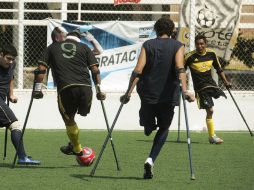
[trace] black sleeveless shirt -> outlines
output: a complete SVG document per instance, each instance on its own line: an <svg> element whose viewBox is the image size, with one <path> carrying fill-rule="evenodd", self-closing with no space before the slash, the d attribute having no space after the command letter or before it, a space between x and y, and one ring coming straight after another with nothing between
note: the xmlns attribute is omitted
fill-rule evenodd
<svg viewBox="0 0 254 190"><path fill-rule="evenodd" d="M167 38L158 38L152 39L144 42L143 46L146 52L146 64L144 68L139 81L137 85L137 91L140 97L141 101L151 104L163 103L164 102L170 103L173 105L178 105L179 97L179 82L176 71L175 66L175 55L182 45L180 42L173 39Z"/></svg>

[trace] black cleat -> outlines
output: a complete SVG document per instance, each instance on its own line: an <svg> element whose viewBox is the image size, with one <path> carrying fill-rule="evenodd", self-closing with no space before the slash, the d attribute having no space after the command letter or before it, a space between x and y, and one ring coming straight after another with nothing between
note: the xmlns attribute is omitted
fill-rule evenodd
<svg viewBox="0 0 254 190"><path fill-rule="evenodd" d="M67 155L71 155L82 156L83 154L83 152L82 151L78 153L74 152L73 149L73 145L70 143L68 143L68 145L60 147L60 151L65 154Z"/></svg>
<svg viewBox="0 0 254 190"><path fill-rule="evenodd" d="M143 175L144 179L152 179L153 177L153 166L151 165L147 162L144 164L144 177Z"/></svg>

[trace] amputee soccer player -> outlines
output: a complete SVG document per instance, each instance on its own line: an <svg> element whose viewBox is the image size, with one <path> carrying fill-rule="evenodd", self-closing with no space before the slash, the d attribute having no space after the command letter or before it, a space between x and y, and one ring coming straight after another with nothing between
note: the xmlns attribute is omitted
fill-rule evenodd
<svg viewBox="0 0 254 190"><path fill-rule="evenodd" d="M14 81L14 72L15 66L16 64L15 59L17 55L17 51L15 47L11 45L3 45L2 49L0 51L0 127L7 127L11 132L11 141L17 151L18 145L19 149L17 153L18 157L18 161L17 164L32 165L39 165L41 161L35 160L34 160L30 157L26 155L25 148L24 149L23 139L21 142L20 142L21 135L22 137L22 127L20 123L13 112L10 108L6 103L6 99L8 98L10 102L15 103L17 102L17 97L13 95ZM19 147L19 141L21 145Z"/></svg>
<svg viewBox="0 0 254 190"><path fill-rule="evenodd" d="M149 156L146 160L144 166L144 179L149 179L153 178L153 167L156 159L167 138L169 129L174 115L174 110L175 106L179 105L179 79L182 84L182 88L187 100L191 102L195 99L193 94L186 90L186 76L184 66L184 47L182 43L171 38L172 33L174 29L174 24L172 20L165 18L161 18L153 25L157 35L157 39L152 39L145 42L142 47L137 64L132 73L129 84L129 87L125 95L121 96L120 101L125 104L129 101L133 87L137 84L137 91L141 101L141 107L139 111L140 121L140 125L144 127L144 133L148 136L158 127Z"/></svg>
<svg viewBox="0 0 254 190"><path fill-rule="evenodd" d="M51 38L53 43L58 42L64 41L66 39L67 31L62 27L55 27L52 32L51 34Z"/></svg>
<svg viewBox="0 0 254 190"><path fill-rule="evenodd" d="M38 69L41 71L45 71L49 66L52 70L53 78L57 86L58 100L58 105L60 113L66 126L66 130L70 141L67 146L63 146L59 149L65 154L70 155L82 155L82 147L79 141L79 129L75 121L75 117L76 113L85 116L90 112L92 101L92 90L89 69L91 72L93 81L97 87L101 84L99 66L95 57L87 45L80 43L81 34L77 31L69 33L65 41L53 43L46 49L42 58L38 62ZM42 98L43 96L41 89L44 74L40 74L36 80L36 86L34 94L34 98ZM96 97L100 100L104 100L107 96L101 92L97 92Z"/></svg>
<svg viewBox="0 0 254 190"><path fill-rule="evenodd" d="M220 144L224 141L217 136L214 131L214 127L213 114L214 112L213 107L214 105L213 98L217 99L221 96L226 97L225 93L221 90L213 79L211 71L212 67L214 67L224 83L227 88L231 88L231 84L226 78L219 61L217 56L216 56L215 52L207 48L207 41L205 36L201 35L197 35L195 38L195 42L196 50L192 51L185 55L185 68L189 67L191 72L194 88L199 109L206 109L206 122L209 135L209 142L212 144Z"/></svg>

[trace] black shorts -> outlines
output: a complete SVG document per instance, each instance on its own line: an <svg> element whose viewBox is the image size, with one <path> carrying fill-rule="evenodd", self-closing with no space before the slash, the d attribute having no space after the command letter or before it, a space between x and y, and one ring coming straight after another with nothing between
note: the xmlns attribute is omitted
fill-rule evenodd
<svg viewBox="0 0 254 190"><path fill-rule="evenodd" d="M154 128L155 124L156 125L159 127L166 127L168 128L171 124L174 114L174 107L176 107L170 104L172 103L168 103L148 104L141 101L141 107L139 111L140 121L140 125L145 127L146 128Z"/></svg>
<svg viewBox="0 0 254 190"><path fill-rule="evenodd" d="M83 116L86 116L90 111L91 106L92 102L92 88L88 86L71 86L61 91L58 95L58 107L61 114L64 120L67 119L74 118L75 114L77 113Z"/></svg>
<svg viewBox="0 0 254 190"><path fill-rule="evenodd" d="M216 99L220 97L221 96L225 96L223 97L227 98L224 92L219 88L207 88L197 93L196 94L197 103L200 110L201 109L208 109L214 106L214 103L212 98L214 98Z"/></svg>
<svg viewBox="0 0 254 190"><path fill-rule="evenodd" d="M0 127L9 127L13 122L17 121L17 119L14 113L13 112L8 106L1 98L0 100Z"/></svg>

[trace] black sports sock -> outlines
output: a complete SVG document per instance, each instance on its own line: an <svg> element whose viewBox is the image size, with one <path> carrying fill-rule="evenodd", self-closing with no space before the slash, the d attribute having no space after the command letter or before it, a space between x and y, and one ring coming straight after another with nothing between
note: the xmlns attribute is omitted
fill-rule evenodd
<svg viewBox="0 0 254 190"><path fill-rule="evenodd" d="M11 133L11 139L14 146L16 150L17 150L19 143L20 137L21 139L21 134L22 134L20 130L12 130ZM18 158L23 159L26 155L24 148L23 141L22 139L19 149L18 154Z"/></svg>
<svg viewBox="0 0 254 190"><path fill-rule="evenodd" d="M154 163L156 159L160 152L160 151L164 144L167 138L168 134L168 129L162 129L160 128L157 132L154 139L153 144L149 157L153 158L152 159Z"/></svg>

